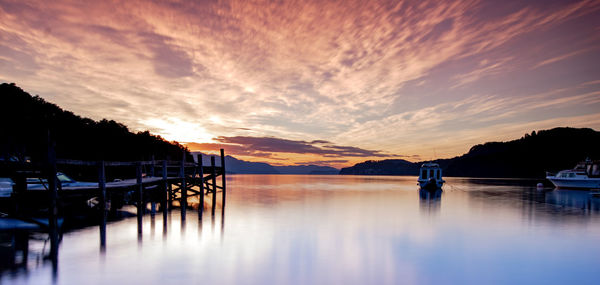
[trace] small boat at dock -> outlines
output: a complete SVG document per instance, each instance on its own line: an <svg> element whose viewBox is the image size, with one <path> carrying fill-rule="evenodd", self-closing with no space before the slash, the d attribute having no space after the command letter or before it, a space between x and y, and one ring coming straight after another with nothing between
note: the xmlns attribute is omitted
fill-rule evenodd
<svg viewBox="0 0 600 285"><path fill-rule="evenodd" d="M421 166L418 181L419 186L423 189L428 190L436 190L441 188L445 181L442 178L442 170L437 163L425 163Z"/></svg>
<svg viewBox="0 0 600 285"><path fill-rule="evenodd" d="M559 171L557 174L547 173L546 179L552 182L556 188L579 189L600 189L600 161L594 161L587 159L584 161L579 163L572 169Z"/></svg>

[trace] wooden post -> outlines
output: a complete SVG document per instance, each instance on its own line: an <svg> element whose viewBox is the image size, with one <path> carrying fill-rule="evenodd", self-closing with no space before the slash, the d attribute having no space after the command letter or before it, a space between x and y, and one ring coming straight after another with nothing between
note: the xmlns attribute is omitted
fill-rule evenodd
<svg viewBox="0 0 600 285"><path fill-rule="evenodd" d="M156 200L154 196L155 195L152 195L151 202L151 216L154 217L156 213ZM150 175L151 177L155 177L155 164L154 155L151 156ZM156 190L160 191L160 187ZM153 229L152 232L154 231Z"/></svg>
<svg viewBox="0 0 600 285"><path fill-rule="evenodd" d="M138 197L137 217L138 227L138 237L141 236L142 231L142 227L143 203L143 194L142 173L142 167L141 162L137 162L137 175Z"/></svg>
<svg viewBox="0 0 600 285"><path fill-rule="evenodd" d="M222 207L224 207L226 199L226 181L225 160L224 149L220 149L221 160L222 176Z"/></svg>
<svg viewBox="0 0 600 285"><path fill-rule="evenodd" d="M198 155L199 175L200 179L200 183L199 187L200 189L199 202L198 214L199 212L199 218L201 219L202 217L204 205L204 198L205 194L204 187L204 180L203 165L202 154L199 153Z"/></svg>
<svg viewBox="0 0 600 285"><path fill-rule="evenodd" d="M212 200L212 205L211 214L214 216L216 204L216 196L217 192L216 183L216 174L215 157L213 156L211 156L211 160L212 176L213 193Z"/></svg>
<svg viewBox="0 0 600 285"><path fill-rule="evenodd" d="M25 191L27 190L27 186L26 177L24 174L15 174L14 182L15 182L13 195L15 203L14 202L13 214L19 216L21 211L21 206L20 208L21 203L25 202L26 203L23 198L25 195Z"/></svg>
<svg viewBox="0 0 600 285"><path fill-rule="evenodd" d="M167 171L167 164L166 160L162 162L162 166L163 172L162 170L163 187L162 187L164 192L163 193L161 201L163 210L163 217L166 218L167 210L171 210L170 209L167 202L169 198L168 199L169 192L168 188Z"/></svg>
<svg viewBox="0 0 600 285"><path fill-rule="evenodd" d="M163 214L163 235L166 235L167 226L168 210L170 210L170 207L167 202L169 200L168 195L170 195L169 188L168 189L167 170L167 163L165 159L162 163L162 169L163 169L162 173L163 183L162 188L164 192L162 193L162 197L161 201Z"/></svg>
<svg viewBox="0 0 600 285"><path fill-rule="evenodd" d="M100 194L100 205L99 203L101 215L100 226L100 248L101 252L104 252L106 247L106 229L107 211L106 207L107 201L106 188L105 165L105 161L98 161L98 183Z"/></svg>
<svg viewBox="0 0 600 285"><path fill-rule="evenodd" d="M57 204L57 178L56 157L54 141L52 140L50 131L48 131L48 140L47 163L47 171L46 171L49 193L49 217L48 215L49 223L49 232L51 245L50 246L50 256L52 261L53 271L53 278L56 277L58 265L58 245L59 239L57 217L58 213Z"/></svg>
<svg viewBox="0 0 600 285"><path fill-rule="evenodd" d="M185 151L184 149L180 168L181 185L180 190L181 188L181 201L180 199L181 209L182 219L185 219L187 207L187 188L185 174Z"/></svg>

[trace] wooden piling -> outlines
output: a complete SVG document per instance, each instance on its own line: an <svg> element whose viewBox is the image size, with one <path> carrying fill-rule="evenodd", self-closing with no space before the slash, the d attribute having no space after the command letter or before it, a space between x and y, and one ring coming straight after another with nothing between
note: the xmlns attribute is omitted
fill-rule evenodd
<svg viewBox="0 0 600 285"><path fill-rule="evenodd" d="M57 271L58 255L58 245L59 239L57 217L58 213L57 204L57 172L56 161L55 144L51 137L50 131L48 131L48 142L47 161L46 172L49 194L49 217L48 215L49 223L50 249L50 256L53 266L53 275L54 277Z"/></svg>
<svg viewBox="0 0 600 285"><path fill-rule="evenodd" d="M166 180L165 181L167 188L167 195L168 203L167 201L169 211L172 210L173 206L173 201L174 195L172 187L172 186L173 185ZM163 163L164 169L163 178L166 179L168 172L167 162L165 160Z"/></svg>
<svg viewBox="0 0 600 285"><path fill-rule="evenodd" d="M143 193L142 172L142 166L140 162L138 162L137 165L136 169L137 175L138 197L137 206L137 212L138 232L139 236L141 235L142 231L142 227L143 203Z"/></svg>
<svg viewBox="0 0 600 285"><path fill-rule="evenodd" d="M204 198L205 194L204 187L204 180L203 165L202 154L198 154L199 175L200 179L199 188L200 188L199 203L198 212L200 220L202 217L204 205Z"/></svg>
<svg viewBox="0 0 600 285"><path fill-rule="evenodd" d="M216 184L216 176L215 157L213 156L211 156L211 160L212 180L212 205L211 214L214 216L216 204L217 185Z"/></svg>
<svg viewBox="0 0 600 285"><path fill-rule="evenodd" d="M183 154L180 168L181 188L180 186L181 196L180 204L181 206L181 211L182 219L185 219L187 207L187 189L185 173L185 151L183 151Z"/></svg>
<svg viewBox="0 0 600 285"><path fill-rule="evenodd" d="M226 199L226 181L225 164L225 160L224 149L220 149L221 163L222 174L221 176L222 184L221 182L222 192L222 207L224 207Z"/></svg>
<svg viewBox="0 0 600 285"><path fill-rule="evenodd" d="M168 186L167 173L167 162L163 160L162 165L162 170L163 168L162 175L163 183L162 188L164 192L163 192L161 196L163 198L161 199L163 214L163 219L166 220L167 216L167 211L170 210L169 206L167 202L169 199L168 197L170 194Z"/></svg>
<svg viewBox="0 0 600 285"><path fill-rule="evenodd" d="M105 165L105 161L98 161L98 183L100 195L99 194L100 199L99 203L101 219L100 220L100 250L104 252L106 245L106 229L107 211L106 207L107 201L106 188Z"/></svg>
<svg viewBox="0 0 600 285"><path fill-rule="evenodd" d="M47 161L46 172L49 194L49 203L50 201L49 210L49 226L56 226L57 220L56 220L58 212L57 209L57 176L56 157L54 147L54 143L50 139L50 134L49 136L48 146Z"/></svg>

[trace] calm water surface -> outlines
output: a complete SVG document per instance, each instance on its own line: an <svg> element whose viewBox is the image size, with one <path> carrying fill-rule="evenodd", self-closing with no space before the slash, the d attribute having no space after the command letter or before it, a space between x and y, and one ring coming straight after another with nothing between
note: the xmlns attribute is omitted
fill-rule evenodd
<svg viewBox="0 0 600 285"><path fill-rule="evenodd" d="M104 252L99 250L99 227L90 227L64 234L60 247L57 269L54 274L52 264L40 257L49 250L42 235L30 239L26 265L18 269L3 269L0 278L2 284L327 284L514 284L533 283L556 284L598 284L600 280L600 198L590 197L589 192L547 189L538 192L533 181L448 178L443 193L419 193L415 177L230 175L228 179L228 192L225 212L218 209L213 217L208 209L200 220L195 211L189 211L184 223L178 210L171 211L164 229L162 215L144 217L143 234L138 237L136 217L110 223L107 227L107 246Z"/></svg>

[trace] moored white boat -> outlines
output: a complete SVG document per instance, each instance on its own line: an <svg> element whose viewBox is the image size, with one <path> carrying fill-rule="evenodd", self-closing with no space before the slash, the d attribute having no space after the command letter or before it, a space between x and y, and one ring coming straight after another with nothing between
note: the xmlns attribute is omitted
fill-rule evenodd
<svg viewBox="0 0 600 285"><path fill-rule="evenodd" d="M442 178L442 170L437 163L424 163L421 167L419 175L418 182L419 186L423 189L431 190L435 190L441 188L445 181Z"/></svg>
<svg viewBox="0 0 600 285"><path fill-rule="evenodd" d="M546 178L554 184L558 188L583 189L600 189L600 161L594 161L588 159L578 164L575 168L568 170L563 170L557 173L558 174L547 173Z"/></svg>

